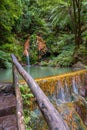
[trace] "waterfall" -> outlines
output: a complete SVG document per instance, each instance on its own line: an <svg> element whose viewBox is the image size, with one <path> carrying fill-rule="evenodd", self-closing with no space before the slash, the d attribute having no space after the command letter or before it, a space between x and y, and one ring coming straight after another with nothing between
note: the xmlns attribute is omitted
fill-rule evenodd
<svg viewBox="0 0 87 130"><path fill-rule="evenodd" d="M60 88L59 95L58 94L60 101L61 99L64 103L65 102L65 98L64 89L62 88Z"/></svg>
<svg viewBox="0 0 87 130"><path fill-rule="evenodd" d="M28 66L26 66L26 70L30 75L30 67Z"/></svg>
<svg viewBox="0 0 87 130"><path fill-rule="evenodd" d="M61 101L68 102L72 101L72 95L73 93L79 95L83 96L84 98L87 94L87 70L80 70L82 71L74 72L69 74L65 74L51 77L40 78L40 80L37 79L38 83L44 91L46 91L47 94L49 91L49 95L51 95L54 99L52 100L55 100L57 102ZM53 96L54 93L54 98Z"/></svg>
<svg viewBox="0 0 87 130"><path fill-rule="evenodd" d="M65 98L64 89L61 82L59 81L57 82L56 91L56 98L57 102L60 102L63 101L61 102L65 102ZM60 100L61 100L61 101L60 101Z"/></svg>
<svg viewBox="0 0 87 130"><path fill-rule="evenodd" d="M30 65L30 60L29 56L26 56L26 63L29 67Z"/></svg>
<svg viewBox="0 0 87 130"><path fill-rule="evenodd" d="M65 102L65 96L63 87L60 87L60 88L57 95L57 100L59 100L59 99L63 102Z"/></svg>
<svg viewBox="0 0 87 130"><path fill-rule="evenodd" d="M75 78L73 78L72 81L73 92L76 94L78 94L78 88L76 84Z"/></svg>
<svg viewBox="0 0 87 130"><path fill-rule="evenodd" d="M72 101L71 100L70 89L67 84L66 79L64 83L65 93L65 100L68 102Z"/></svg>

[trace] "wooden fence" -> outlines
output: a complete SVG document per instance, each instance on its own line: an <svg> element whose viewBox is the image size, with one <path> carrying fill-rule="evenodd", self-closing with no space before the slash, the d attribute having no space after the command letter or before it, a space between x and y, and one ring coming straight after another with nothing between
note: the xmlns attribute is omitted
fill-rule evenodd
<svg viewBox="0 0 87 130"><path fill-rule="evenodd" d="M51 102L50 102L48 98L44 93L39 86L30 75L31 74L29 74L26 72L18 61L14 54L12 54L11 57L12 57L13 67L13 83L14 87L18 87L18 80L16 71L20 72L19 73L23 78L24 79L31 90L36 99L38 105L48 125L49 129L50 130L69 130L68 126L65 123L60 114L55 108ZM20 103L18 110L19 125L21 125L20 123L23 121L22 116L19 114L24 112L22 111L21 107L22 107L21 103L21 99L17 99L19 100L19 105ZM21 130L25 130L25 128L21 128ZM22 125L21 127L23 127Z"/></svg>

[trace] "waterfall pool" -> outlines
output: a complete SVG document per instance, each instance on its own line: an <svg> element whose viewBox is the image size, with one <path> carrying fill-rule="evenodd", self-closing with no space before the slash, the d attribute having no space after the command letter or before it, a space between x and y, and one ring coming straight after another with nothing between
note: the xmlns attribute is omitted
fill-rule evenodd
<svg viewBox="0 0 87 130"><path fill-rule="evenodd" d="M72 68L63 68L53 67L49 67L35 66L30 66L32 67L27 66L23 68L34 78L37 78L49 76L52 76L61 74L71 72L73 71ZM1 69L0 72L0 82L8 81L12 81L12 68L10 69ZM19 74L18 78L19 76L19 80L22 80L22 78Z"/></svg>

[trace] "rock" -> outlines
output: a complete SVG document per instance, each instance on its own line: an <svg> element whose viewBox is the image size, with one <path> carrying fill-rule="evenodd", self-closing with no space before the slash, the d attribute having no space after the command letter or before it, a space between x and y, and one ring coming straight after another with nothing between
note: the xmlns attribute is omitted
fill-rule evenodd
<svg viewBox="0 0 87 130"><path fill-rule="evenodd" d="M80 62L78 62L72 66L75 70L78 69L86 69L86 66L79 61Z"/></svg>
<svg viewBox="0 0 87 130"><path fill-rule="evenodd" d="M3 92L12 92L13 90L12 84L10 82L9 84L5 83L0 83L0 93Z"/></svg>

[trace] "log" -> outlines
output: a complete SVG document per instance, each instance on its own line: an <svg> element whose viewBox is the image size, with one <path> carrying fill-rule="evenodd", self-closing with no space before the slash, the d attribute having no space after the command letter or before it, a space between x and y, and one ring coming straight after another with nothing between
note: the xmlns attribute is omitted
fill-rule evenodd
<svg viewBox="0 0 87 130"><path fill-rule="evenodd" d="M25 130L24 120L23 111L22 98L21 93L19 87L17 87L15 88L16 96L17 109L16 112L17 110L16 114L17 112L18 125L18 130Z"/></svg>
<svg viewBox="0 0 87 130"><path fill-rule="evenodd" d="M13 64L13 86L15 90L16 100L16 109L17 121L18 125L17 123L18 127L18 130L25 130L24 120L23 111L22 98L19 86L18 81L17 71L15 66Z"/></svg>
<svg viewBox="0 0 87 130"><path fill-rule="evenodd" d="M14 57L16 56L12 54L11 56L13 61L13 63L16 67L21 76L22 76L30 88L37 101L39 107L48 125L49 129L50 130L69 130L68 126L66 125L59 112L55 109L53 105L49 100L48 98L41 89L38 85L30 75L30 74L27 73L23 68L19 62L18 62L16 57Z"/></svg>

